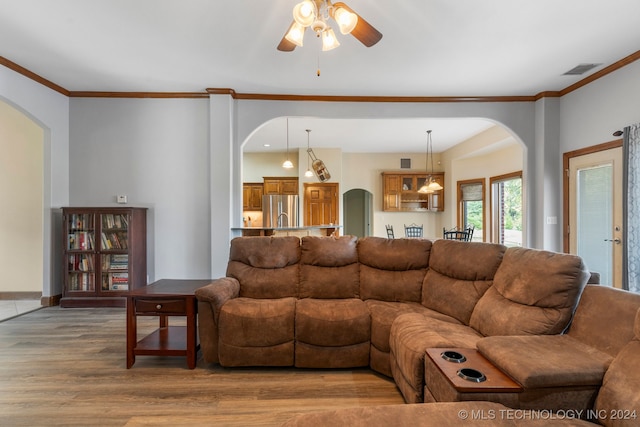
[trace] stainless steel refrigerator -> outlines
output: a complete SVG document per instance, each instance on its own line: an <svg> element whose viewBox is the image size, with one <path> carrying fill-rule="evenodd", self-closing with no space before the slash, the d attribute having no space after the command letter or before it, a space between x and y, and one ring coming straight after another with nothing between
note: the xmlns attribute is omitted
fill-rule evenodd
<svg viewBox="0 0 640 427"><path fill-rule="evenodd" d="M263 227L272 228L295 227L299 226L299 195L263 195Z"/></svg>

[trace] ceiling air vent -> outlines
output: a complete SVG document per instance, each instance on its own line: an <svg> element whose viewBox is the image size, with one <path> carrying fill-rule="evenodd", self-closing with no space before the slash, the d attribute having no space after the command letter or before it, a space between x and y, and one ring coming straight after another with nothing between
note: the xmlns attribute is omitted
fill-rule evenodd
<svg viewBox="0 0 640 427"><path fill-rule="evenodd" d="M598 66L603 65L600 63L588 63L584 64L580 64L571 69L563 74L564 75L581 75L589 71Z"/></svg>

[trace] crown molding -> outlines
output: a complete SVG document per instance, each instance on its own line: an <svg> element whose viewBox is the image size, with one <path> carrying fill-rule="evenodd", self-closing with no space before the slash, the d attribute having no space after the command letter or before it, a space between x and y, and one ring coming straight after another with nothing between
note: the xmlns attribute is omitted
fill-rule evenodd
<svg viewBox="0 0 640 427"><path fill-rule="evenodd" d="M0 57L0 64L10 69L47 87L66 96L69 96L70 92L64 88L42 77L19 65L1 56Z"/></svg>
<svg viewBox="0 0 640 427"><path fill-rule="evenodd" d="M95 91L70 91L1 56L0 57L0 64L49 88L66 96L80 98L86 97L97 98L206 98L212 95L228 95L235 99L246 100L345 102L416 103L496 102L533 102L545 98L561 97L640 59L640 50L559 91L544 91L532 96L466 96L462 97L454 96L354 96L304 95L238 93L232 88L208 88L203 92L117 92Z"/></svg>
<svg viewBox="0 0 640 427"><path fill-rule="evenodd" d="M209 94L202 92L111 92L89 91L69 91L69 97L84 98L92 97L93 98L208 98Z"/></svg>

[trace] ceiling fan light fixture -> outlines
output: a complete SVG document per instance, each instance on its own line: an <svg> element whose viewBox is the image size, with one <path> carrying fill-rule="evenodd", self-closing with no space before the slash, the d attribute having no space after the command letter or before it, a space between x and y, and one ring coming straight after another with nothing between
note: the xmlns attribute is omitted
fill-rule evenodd
<svg viewBox="0 0 640 427"><path fill-rule="evenodd" d="M333 30L329 27L322 32L322 51L328 51L338 47L340 44L337 39Z"/></svg>
<svg viewBox="0 0 640 427"><path fill-rule="evenodd" d="M342 7L336 7L333 13L333 16L339 27L341 33L345 35L351 33L356 26L358 22L358 16L354 13L348 11Z"/></svg>
<svg viewBox="0 0 640 427"><path fill-rule="evenodd" d="M295 6L293 10L293 15L294 19L299 25L303 27L307 27L311 25L316 18L317 14L317 10L316 6L314 2L310 0L305 0Z"/></svg>
<svg viewBox="0 0 640 427"><path fill-rule="evenodd" d="M285 36L285 39L289 41L297 46L302 47L303 45L303 40L304 36L305 28L296 22L294 22Z"/></svg>

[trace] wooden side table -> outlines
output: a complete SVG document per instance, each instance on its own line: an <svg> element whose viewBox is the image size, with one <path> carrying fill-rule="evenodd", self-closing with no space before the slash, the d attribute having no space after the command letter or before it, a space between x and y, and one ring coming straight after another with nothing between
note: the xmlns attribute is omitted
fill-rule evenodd
<svg viewBox="0 0 640 427"><path fill-rule="evenodd" d="M186 356L189 369L195 369L199 346L197 342L197 301L195 297L195 290L209 284L212 280L183 280L163 279L142 288L131 291L127 296L127 369L131 368L135 362L135 355L179 356ZM137 335L137 316L159 316L159 328L139 341ZM186 316L186 326L169 326L168 316Z"/></svg>

